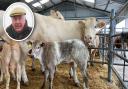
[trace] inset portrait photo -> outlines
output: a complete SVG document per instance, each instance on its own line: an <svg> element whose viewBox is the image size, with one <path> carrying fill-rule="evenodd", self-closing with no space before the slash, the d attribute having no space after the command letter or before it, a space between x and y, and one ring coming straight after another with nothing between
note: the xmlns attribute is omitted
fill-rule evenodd
<svg viewBox="0 0 128 89"><path fill-rule="evenodd" d="M34 17L33 13L29 7L24 3L18 2L12 4L6 9L3 19L3 26L5 31L10 38L16 41L21 41L27 39L31 34L33 30L34 26Z"/></svg>

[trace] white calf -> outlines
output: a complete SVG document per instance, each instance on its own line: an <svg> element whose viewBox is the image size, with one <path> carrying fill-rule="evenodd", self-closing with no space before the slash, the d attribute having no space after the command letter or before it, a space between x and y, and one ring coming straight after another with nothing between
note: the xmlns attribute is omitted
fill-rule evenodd
<svg viewBox="0 0 128 89"><path fill-rule="evenodd" d="M45 44L44 47L44 57L45 61L44 59L45 71L45 78L42 88L45 88L46 87L48 76L49 78L49 83L50 81L49 88L50 89L52 89L54 76L56 66L62 62L65 61L69 62L70 60L71 62L74 61L80 68L81 72L83 76L83 79L84 83L83 88L86 89L88 88L88 84L87 69L87 62L89 59L89 54L87 46L85 46L83 42L80 40L78 40L74 39L76 40L69 40L61 42L50 42Z"/></svg>
<svg viewBox="0 0 128 89"><path fill-rule="evenodd" d="M14 78L16 77L14 76L16 76L17 84L17 89L20 89L20 82L22 77L23 80L25 84L26 82L27 84L28 80L25 69L25 59L24 59L25 57L21 49L19 44L15 42L11 42L13 43L11 44L4 42L2 47L2 51L0 53L0 61L1 65L0 63L1 69L1 73L0 82L4 81L3 80L4 75L5 75L6 81L6 89L9 89L10 77L10 75L9 70L10 70ZM14 74L16 73L16 75Z"/></svg>

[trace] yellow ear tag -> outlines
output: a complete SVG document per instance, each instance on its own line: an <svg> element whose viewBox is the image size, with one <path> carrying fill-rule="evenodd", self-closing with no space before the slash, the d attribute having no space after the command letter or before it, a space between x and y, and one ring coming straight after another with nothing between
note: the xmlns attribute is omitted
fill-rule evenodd
<svg viewBox="0 0 128 89"><path fill-rule="evenodd" d="M28 48L32 48L32 45L30 44L29 43Z"/></svg>

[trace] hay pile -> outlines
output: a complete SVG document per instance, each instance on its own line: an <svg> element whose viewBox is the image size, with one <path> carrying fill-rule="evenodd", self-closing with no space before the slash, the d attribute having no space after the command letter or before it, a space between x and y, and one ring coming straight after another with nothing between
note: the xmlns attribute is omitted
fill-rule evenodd
<svg viewBox="0 0 128 89"><path fill-rule="evenodd" d="M114 78L113 76L113 81L112 83L108 83L107 80L107 66L105 65L103 66L99 64L95 64L95 66L94 67L90 66L88 71L90 79L89 77L89 85L90 89L121 89L123 88L119 87L120 85L117 80L117 79L113 74ZM62 64L58 66L58 70L55 75L54 84L54 89L82 89L82 83L80 87L76 87L72 79L69 78L69 69L68 64L64 65L66 64ZM29 80L29 86L27 86L27 87L22 84L21 85L21 89L40 89L41 86L43 82L43 74L41 73L40 66L38 62L38 60L36 60L36 71L31 71L31 60L28 60L26 64L27 64L27 72ZM16 81L13 81L11 78L10 89L16 89ZM78 79L79 79L81 83L82 81L82 77L80 71L79 73L79 69L77 70L78 72ZM1 84L3 85L0 85L0 89L5 89L5 84Z"/></svg>

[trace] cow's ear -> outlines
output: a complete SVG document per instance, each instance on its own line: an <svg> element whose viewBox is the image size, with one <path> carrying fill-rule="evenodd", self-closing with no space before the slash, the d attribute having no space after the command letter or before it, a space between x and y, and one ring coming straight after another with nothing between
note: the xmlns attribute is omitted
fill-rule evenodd
<svg viewBox="0 0 128 89"><path fill-rule="evenodd" d="M28 46L29 45L32 45L32 42L31 41L27 41Z"/></svg>
<svg viewBox="0 0 128 89"><path fill-rule="evenodd" d="M83 27L81 28L85 27L85 22L81 20L80 22L79 20L79 24Z"/></svg>
<svg viewBox="0 0 128 89"><path fill-rule="evenodd" d="M54 12L55 14L55 10L50 10L50 14L51 16Z"/></svg>
<svg viewBox="0 0 128 89"><path fill-rule="evenodd" d="M45 46L45 43L42 42L40 45L41 47Z"/></svg>
<svg viewBox="0 0 128 89"><path fill-rule="evenodd" d="M84 21L80 20L82 21L79 21L79 24L85 24Z"/></svg>
<svg viewBox="0 0 128 89"><path fill-rule="evenodd" d="M98 22L97 27L102 28L104 28L106 25L107 24L103 21L99 21L99 24Z"/></svg>

